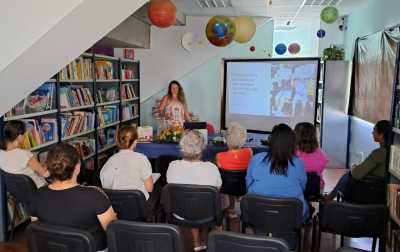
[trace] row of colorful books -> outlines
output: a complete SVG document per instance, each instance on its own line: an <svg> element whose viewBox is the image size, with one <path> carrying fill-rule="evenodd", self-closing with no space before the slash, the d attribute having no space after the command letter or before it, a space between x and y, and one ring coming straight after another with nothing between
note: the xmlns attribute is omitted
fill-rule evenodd
<svg viewBox="0 0 400 252"><path fill-rule="evenodd" d="M136 104L128 104L127 106L123 106L122 109L122 120L127 120L132 118L138 115L139 114L138 105L138 104L134 103Z"/></svg>
<svg viewBox="0 0 400 252"><path fill-rule="evenodd" d="M121 99L130 99L135 98L137 97L134 86L130 84L121 84L120 89L121 95Z"/></svg>
<svg viewBox="0 0 400 252"><path fill-rule="evenodd" d="M95 115L93 112L75 111L74 112L61 114L61 132L62 138L63 138L81 133L87 131L94 129Z"/></svg>
<svg viewBox="0 0 400 252"><path fill-rule="evenodd" d="M107 88L97 88L96 94L96 101L99 103L110 102L118 100L118 95L117 88L115 87Z"/></svg>
<svg viewBox="0 0 400 252"><path fill-rule="evenodd" d="M79 138L74 139L71 141L68 142L73 145L77 150L81 158L84 159L95 153L95 138L81 137Z"/></svg>
<svg viewBox="0 0 400 252"><path fill-rule="evenodd" d="M121 73L122 79L127 80L136 78L134 76L134 72L133 70L128 68L124 68L124 65L121 70Z"/></svg>
<svg viewBox="0 0 400 252"><path fill-rule="evenodd" d="M55 118L42 118L38 119L27 119L23 120L26 126L26 131L24 135L24 142L23 140L22 148L26 149L30 149L43 144L47 142L55 141L58 139L57 132L57 122Z"/></svg>
<svg viewBox="0 0 400 252"><path fill-rule="evenodd" d="M105 106L97 108L98 112L98 122L100 127L119 121L119 106L115 105L111 105L109 106Z"/></svg>
<svg viewBox="0 0 400 252"><path fill-rule="evenodd" d="M60 105L61 109L90 105L94 104L92 96L89 88L80 86L64 86L60 88Z"/></svg>
<svg viewBox="0 0 400 252"><path fill-rule="evenodd" d="M53 99L55 92L55 82L46 82L24 99L21 101L8 112L4 115L7 117L26 114L31 113L40 112L53 109L55 104L54 103L55 100Z"/></svg>
<svg viewBox="0 0 400 252"><path fill-rule="evenodd" d="M109 128L103 129L98 132L98 139L99 149L101 149L105 147L116 143L116 136L117 128L119 127L111 127Z"/></svg>
<svg viewBox="0 0 400 252"><path fill-rule="evenodd" d="M9 220L15 220L14 227L30 219L30 216L28 212L20 202L19 202L9 194L7 192L7 208L8 212ZM8 228L8 230L11 230L11 223L10 221Z"/></svg>
<svg viewBox="0 0 400 252"><path fill-rule="evenodd" d="M108 61L102 60L98 60L100 61L95 61L95 67L96 79L99 80L110 80L114 79L114 76L113 63Z"/></svg>
<svg viewBox="0 0 400 252"><path fill-rule="evenodd" d="M67 80L88 80L93 79L92 72L92 60L89 58L87 58L80 57L73 61L65 67L59 72L59 76L60 80L64 81Z"/></svg>

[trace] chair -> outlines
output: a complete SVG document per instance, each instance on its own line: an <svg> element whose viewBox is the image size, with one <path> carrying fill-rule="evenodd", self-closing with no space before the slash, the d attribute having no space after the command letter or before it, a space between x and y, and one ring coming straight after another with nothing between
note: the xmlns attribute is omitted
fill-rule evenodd
<svg viewBox="0 0 400 252"><path fill-rule="evenodd" d="M108 252L131 252L135 251L146 252L185 252L184 246L183 237L179 229L172 225L167 224L134 222L117 220L109 224L107 231L108 248Z"/></svg>
<svg viewBox="0 0 400 252"><path fill-rule="evenodd" d="M165 186L167 184L166 177L167 172L169 165L172 161L179 160L180 158L181 157L170 155L161 155L156 159L155 164L154 172L162 174L158 180L161 186Z"/></svg>
<svg viewBox="0 0 400 252"><path fill-rule="evenodd" d="M321 197L320 186L320 182L321 178L320 177L317 173L313 172L309 173L307 173L307 182L306 187L304 192L304 196L307 201L318 201Z"/></svg>
<svg viewBox="0 0 400 252"><path fill-rule="evenodd" d="M5 170L0 170L2 176L3 176L5 183L5 188L8 193L14 198L17 204L21 204L30 216L30 203L33 198L34 194L37 190L37 188L34 182L29 176L20 174L14 174L3 171ZM9 221L11 229L9 239L12 240L13 238L16 222L16 215L14 214L12 219Z"/></svg>
<svg viewBox="0 0 400 252"><path fill-rule="evenodd" d="M207 246L208 245L207 252L230 252L234 251L257 252L289 252L290 250L288 244L284 241L280 239L262 236L241 234L237 233L229 232L214 232L209 235Z"/></svg>
<svg viewBox="0 0 400 252"><path fill-rule="evenodd" d="M109 198L112 204L114 210L116 211L118 219L132 221L146 221L146 200L144 195L141 191L137 190L117 190L103 189Z"/></svg>
<svg viewBox="0 0 400 252"><path fill-rule="evenodd" d="M220 169L220 172L222 180L222 186L220 190L221 193L233 196L237 196L238 197L242 196L246 194L246 183L245 179L247 172L245 171L232 171Z"/></svg>
<svg viewBox="0 0 400 252"><path fill-rule="evenodd" d="M386 205L364 205L333 201L325 204L321 203L319 215L314 218L314 227L318 227L318 233L316 239L314 231L313 238L313 248L315 248L315 242L317 242L317 250L318 252L321 238L321 233L326 232L341 235L341 245L343 248L344 242L344 236L357 238L360 237L373 237L372 251L375 251L376 243L376 238L379 238L380 251L384 251L385 245L385 234L388 212Z"/></svg>
<svg viewBox="0 0 400 252"><path fill-rule="evenodd" d="M297 199L287 198L274 198L248 194L242 198L240 206L242 215L241 217L242 221L242 232L245 233L247 225L255 231L256 234L272 234L273 237L277 237L285 239L289 243L291 250L295 250L302 251L302 241L303 237L302 233L303 215L302 211L303 207L301 201Z"/></svg>
<svg viewBox="0 0 400 252"><path fill-rule="evenodd" d="M344 194L344 201L351 203L360 204L385 204L386 200L386 183L384 179L376 177L369 176L360 180L351 179L349 183L346 187Z"/></svg>
<svg viewBox="0 0 400 252"><path fill-rule="evenodd" d="M94 238L89 232L82 230L77 229L58 226L50 225L42 223L31 223L27 229L28 244L29 252L52 252L56 251L71 252L93 252L97 251Z"/></svg>
<svg viewBox="0 0 400 252"><path fill-rule="evenodd" d="M193 228L203 228L217 226L222 226L222 215L220 195L216 187L208 186L191 185L175 184L167 184L163 189L161 199L161 203L163 206L166 216L167 222L180 226L183 226Z"/></svg>

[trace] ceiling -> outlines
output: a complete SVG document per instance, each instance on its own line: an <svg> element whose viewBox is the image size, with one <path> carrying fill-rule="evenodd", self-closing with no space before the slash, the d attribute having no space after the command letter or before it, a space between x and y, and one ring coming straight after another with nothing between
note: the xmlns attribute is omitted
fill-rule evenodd
<svg viewBox="0 0 400 252"><path fill-rule="evenodd" d="M355 8L361 4L365 3L369 0L172 0L180 11L187 15L194 16L212 16L216 15L237 16L241 15L265 17L272 17L275 23L275 26L281 26L286 25L290 20L290 25L303 22L309 22L319 18L320 12L322 8L328 5L335 5L339 10L341 15L347 15Z"/></svg>

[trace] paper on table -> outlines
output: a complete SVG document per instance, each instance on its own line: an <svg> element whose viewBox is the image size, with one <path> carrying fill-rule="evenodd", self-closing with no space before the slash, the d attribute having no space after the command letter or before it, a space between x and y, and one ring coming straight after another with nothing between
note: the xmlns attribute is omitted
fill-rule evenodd
<svg viewBox="0 0 400 252"><path fill-rule="evenodd" d="M152 173L152 177L153 183L157 183L155 182L160 178L161 174L159 173Z"/></svg>

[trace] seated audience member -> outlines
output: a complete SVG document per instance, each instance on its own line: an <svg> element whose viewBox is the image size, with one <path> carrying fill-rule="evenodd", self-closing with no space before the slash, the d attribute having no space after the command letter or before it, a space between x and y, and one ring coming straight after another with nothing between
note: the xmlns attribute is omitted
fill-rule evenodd
<svg viewBox="0 0 400 252"><path fill-rule="evenodd" d="M238 123L234 122L229 125L226 134L226 139L229 150L225 152L221 152L216 155L216 163L219 168L223 170L238 171L243 171L247 170L249 163L253 153L251 148L242 148L246 141L247 137L247 133L245 128ZM229 206L227 210L231 217L236 217L234 211L235 196L229 196Z"/></svg>
<svg viewBox="0 0 400 252"><path fill-rule="evenodd" d="M100 173L101 182L104 188L116 190L138 190L142 191L147 199L149 199L149 193L153 191L152 168L150 163L146 156L140 153L134 151L137 141L138 135L135 127L131 126L123 126L118 130L117 139L117 144L119 148L119 152L110 157L103 167Z"/></svg>
<svg viewBox="0 0 400 252"><path fill-rule="evenodd" d="M303 202L303 215L305 220L309 215L309 208L303 194L307 180L307 176L304 167L303 161L296 157L295 152L295 134L291 128L285 124L280 124L273 127L269 142L269 151L254 155L250 162L249 167L247 171L246 182L248 193L270 197L275 197L296 198Z"/></svg>
<svg viewBox="0 0 400 252"><path fill-rule="evenodd" d="M296 153L297 157L301 159L304 163L304 168L307 173L315 173L319 175L320 179L320 188L323 189L324 187L324 181L322 177L324 170L328 162L326 155L319 147L315 126L307 122L303 122L299 123L295 126L296 140L296 146L297 150Z"/></svg>
<svg viewBox="0 0 400 252"><path fill-rule="evenodd" d="M203 136L197 131L192 130L185 133L180 142L181 155L183 159L174 161L170 163L167 173L167 183L183 184L204 185L219 187L223 184L222 183L221 177L217 167L212 162L201 162L202 152L205 147ZM190 229L193 236L194 246L194 250L197 251L203 250L206 248L203 244L200 239L199 229Z"/></svg>
<svg viewBox="0 0 400 252"><path fill-rule="evenodd" d="M106 249L106 240L105 231L109 223L116 219L116 215L107 196L99 188L93 187L82 186L77 183L77 177L80 172L80 168L79 155L75 148L66 143L59 143L49 151L46 164L53 182L47 186L38 189L31 206L31 213L33 217L37 217L39 221L48 224L63 226L86 230L92 233L95 238L97 251Z"/></svg>
<svg viewBox="0 0 400 252"><path fill-rule="evenodd" d="M354 165L350 171L344 174L338 182L334 189L327 196L326 200L331 200L337 195L339 191L343 193L350 182L351 184L351 180L361 180L368 176L385 179L386 173L386 163L387 153L389 146L389 141L390 135L392 131L391 123L386 120L381 120L376 123L373 129L372 133L374 141L379 144L379 148L373 150L370 154L364 161L357 165Z"/></svg>
<svg viewBox="0 0 400 252"><path fill-rule="evenodd" d="M16 174L21 174L29 176L34 182L38 188L46 184L45 178L49 177L49 172L38 161L36 157L29 150L25 150L20 148L24 142L26 129L24 122L20 121L10 121L5 123L3 130L3 134L4 138L1 144L0 157L0 168L6 172Z"/></svg>

